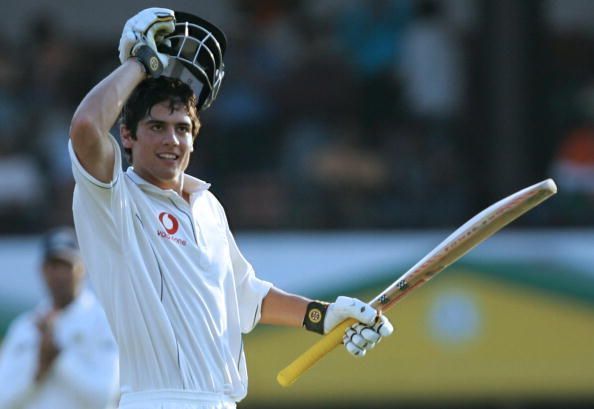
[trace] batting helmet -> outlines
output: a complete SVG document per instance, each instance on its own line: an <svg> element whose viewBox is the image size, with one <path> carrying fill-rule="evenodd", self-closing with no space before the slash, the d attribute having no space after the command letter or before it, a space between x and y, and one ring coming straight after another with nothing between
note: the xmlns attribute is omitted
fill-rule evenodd
<svg viewBox="0 0 594 409"><path fill-rule="evenodd" d="M175 11L176 22L174 32L166 36L164 41L158 47L159 51L171 56L168 66L164 70L162 75L180 79L191 87L198 98L197 109L202 110L208 108L217 96L224 74L224 66L223 57L226 47L226 36L218 27L203 19L188 13Z"/></svg>

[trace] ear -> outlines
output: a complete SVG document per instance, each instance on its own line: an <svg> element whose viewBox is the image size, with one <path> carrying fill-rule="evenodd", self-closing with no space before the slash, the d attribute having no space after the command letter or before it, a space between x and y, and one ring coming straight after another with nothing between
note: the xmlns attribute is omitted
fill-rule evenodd
<svg viewBox="0 0 594 409"><path fill-rule="evenodd" d="M120 134L123 147L127 149L131 149L134 141L132 137L132 134L129 128L127 128L124 124L120 125Z"/></svg>

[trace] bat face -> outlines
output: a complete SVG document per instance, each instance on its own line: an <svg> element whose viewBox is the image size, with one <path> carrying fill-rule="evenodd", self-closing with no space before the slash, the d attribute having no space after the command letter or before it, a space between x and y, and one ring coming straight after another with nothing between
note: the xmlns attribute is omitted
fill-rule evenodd
<svg viewBox="0 0 594 409"><path fill-rule="evenodd" d="M372 306L385 312L411 291L420 286L463 256L476 246L508 224L556 193L557 188L552 178L524 189L493 204L476 215L464 224L437 246L422 259L379 295L371 301Z"/></svg>

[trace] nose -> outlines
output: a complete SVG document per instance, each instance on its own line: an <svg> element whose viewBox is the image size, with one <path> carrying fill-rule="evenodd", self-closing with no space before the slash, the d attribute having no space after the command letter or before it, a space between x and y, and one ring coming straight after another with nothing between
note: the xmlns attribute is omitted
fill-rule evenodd
<svg viewBox="0 0 594 409"><path fill-rule="evenodd" d="M176 133L175 128L176 127L168 127L166 132L164 134L163 143L167 145L179 145L180 142L179 137Z"/></svg>

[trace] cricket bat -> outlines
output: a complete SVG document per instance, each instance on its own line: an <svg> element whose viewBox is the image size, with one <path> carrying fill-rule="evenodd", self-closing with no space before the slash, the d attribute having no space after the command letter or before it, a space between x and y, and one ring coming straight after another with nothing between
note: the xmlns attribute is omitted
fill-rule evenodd
<svg viewBox="0 0 594 409"><path fill-rule="evenodd" d="M499 201L480 212L456 230L411 268L383 291L370 301L371 306L384 313L407 295L463 256L473 248L522 215L547 199L557 192L557 187L553 179L548 179L523 189ZM349 319L338 325L330 332L277 374L277 381L284 387L291 385L296 379L337 346L341 344L345 330L357 321Z"/></svg>

